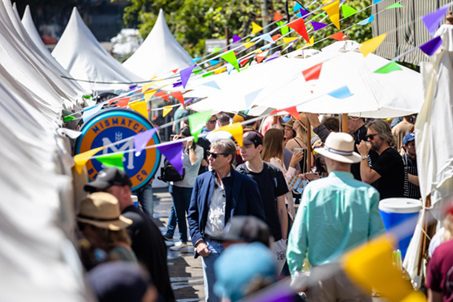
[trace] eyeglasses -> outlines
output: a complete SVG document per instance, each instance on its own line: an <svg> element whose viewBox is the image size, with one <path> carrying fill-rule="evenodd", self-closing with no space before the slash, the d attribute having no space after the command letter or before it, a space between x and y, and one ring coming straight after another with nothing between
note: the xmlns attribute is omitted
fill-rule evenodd
<svg viewBox="0 0 453 302"><path fill-rule="evenodd" d="M216 123L217 120L210 120L208 121L211 125L212 124Z"/></svg>
<svg viewBox="0 0 453 302"><path fill-rule="evenodd" d="M366 139L369 140L373 140L374 138L377 134L368 134L367 136L366 134Z"/></svg>
<svg viewBox="0 0 453 302"><path fill-rule="evenodd" d="M220 155L225 156L229 154L227 153L212 153L214 152L207 151L208 158L210 156L215 159Z"/></svg>

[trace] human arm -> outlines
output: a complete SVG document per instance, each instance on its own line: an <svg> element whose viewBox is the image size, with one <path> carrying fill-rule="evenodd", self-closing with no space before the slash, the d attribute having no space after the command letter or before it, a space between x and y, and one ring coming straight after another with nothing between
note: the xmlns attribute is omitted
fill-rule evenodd
<svg viewBox="0 0 453 302"><path fill-rule="evenodd" d="M356 145L357 149L360 154L362 158L360 164L360 172L361 180L366 183L372 183L378 180L381 176L379 173L369 167L368 161L368 157L371 146L370 144L364 141L361 141L360 144Z"/></svg>
<svg viewBox="0 0 453 302"><path fill-rule="evenodd" d="M282 239L286 240L287 239L288 229L288 213L286 208L286 204L285 195L282 195L277 197L277 204L278 214L280 225L282 235Z"/></svg>
<svg viewBox="0 0 453 302"><path fill-rule="evenodd" d="M196 246L199 241L204 239L200 231L199 220L199 215L202 215L199 212L198 205L197 201L199 193L200 180L198 177L193 188L193 189L189 206L188 211L187 217L191 239L194 246Z"/></svg>
<svg viewBox="0 0 453 302"><path fill-rule="evenodd" d="M418 186L419 186L419 179L417 175L409 174L408 172L408 181L412 184Z"/></svg>
<svg viewBox="0 0 453 302"><path fill-rule="evenodd" d="M434 291L430 289L428 289L428 302L442 302L442 294L439 292Z"/></svg>

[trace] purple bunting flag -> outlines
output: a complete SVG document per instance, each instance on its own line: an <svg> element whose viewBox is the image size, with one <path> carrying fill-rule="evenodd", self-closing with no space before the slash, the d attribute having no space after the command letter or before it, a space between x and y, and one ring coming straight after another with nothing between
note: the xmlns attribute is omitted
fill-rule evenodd
<svg viewBox="0 0 453 302"><path fill-rule="evenodd" d="M237 42L241 41L242 38L238 35L234 34L232 38L233 43L237 43Z"/></svg>
<svg viewBox="0 0 453 302"><path fill-rule="evenodd" d="M448 6L444 6L438 10L422 17L422 19L428 31L433 36L438 27L440 23L446 15L448 8Z"/></svg>
<svg viewBox="0 0 453 302"><path fill-rule="evenodd" d="M335 98L340 99L344 99L349 97L353 95L347 86L343 86L328 93L328 95L329 95Z"/></svg>
<svg viewBox="0 0 453 302"><path fill-rule="evenodd" d="M183 158L182 160L183 152L183 143L181 142L177 142L167 145L159 146L157 147L158 149L166 158L173 166L180 175L183 175Z"/></svg>
<svg viewBox="0 0 453 302"><path fill-rule="evenodd" d="M327 26L327 24L319 22L313 21L311 23L313 27L313 30L316 31L321 29Z"/></svg>
<svg viewBox="0 0 453 302"><path fill-rule="evenodd" d="M280 51L278 51L274 53L266 59L265 60L264 62L267 62L278 58L279 56L280 58Z"/></svg>
<svg viewBox="0 0 453 302"><path fill-rule="evenodd" d="M304 18L310 14L311 13L307 10L303 8L300 9L300 14L302 18Z"/></svg>
<svg viewBox="0 0 453 302"><path fill-rule="evenodd" d="M442 44L443 41L442 40L440 36L438 36L423 44L419 47L423 52L429 56L432 56L439 48Z"/></svg>
<svg viewBox="0 0 453 302"><path fill-rule="evenodd" d="M184 88L185 88L190 77L192 73L192 72L196 65L192 65L180 71L181 82L183 87Z"/></svg>
<svg viewBox="0 0 453 302"><path fill-rule="evenodd" d="M157 131L156 128L155 128L139 133L136 135L134 137L135 157L140 155L142 150L144 149L149 141L155 133Z"/></svg>

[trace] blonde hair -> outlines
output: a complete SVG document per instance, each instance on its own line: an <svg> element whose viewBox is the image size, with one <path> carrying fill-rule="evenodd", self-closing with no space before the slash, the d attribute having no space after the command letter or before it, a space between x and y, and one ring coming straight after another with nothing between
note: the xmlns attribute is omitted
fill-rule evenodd
<svg viewBox="0 0 453 302"><path fill-rule="evenodd" d="M275 157L281 159L283 156L283 148L284 132L282 129L272 128L265 133L263 141L263 151L262 156L264 161L269 161L270 159Z"/></svg>

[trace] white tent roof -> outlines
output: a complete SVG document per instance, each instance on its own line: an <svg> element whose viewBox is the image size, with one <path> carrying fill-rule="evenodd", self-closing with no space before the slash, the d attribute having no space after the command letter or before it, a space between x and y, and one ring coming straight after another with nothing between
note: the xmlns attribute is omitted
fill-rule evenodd
<svg viewBox="0 0 453 302"><path fill-rule="evenodd" d="M56 60L51 54L44 44L37 30L33 21L29 6L27 5L24 12L21 22L27 33L29 37L32 41L38 50L41 55L53 68L58 76L70 77L70 75ZM73 90L79 94L83 94L83 89L78 82L65 79L63 79Z"/></svg>
<svg viewBox="0 0 453 302"><path fill-rule="evenodd" d="M181 69L190 66L192 63L192 59L189 55L175 39L169 29L166 23L163 10L160 10L155 24L152 30L147 37L144 42L130 58L123 63L123 66L145 79L150 79L154 76L167 74L172 70L177 68Z"/></svg>
<svg viewBox="0 0 453 302"><path fill-rule="evenodd" d="M107 52L99 43L81 18L76 8L74 8L69 21L62 35L60 40L53 51L52 54L61 65L76 79L101 82L135 82L142 81L143 79L126 69ZM90 83L79 81L84 88L95 90L111 89L119 86L118 85L94 83Z"/></svg>

